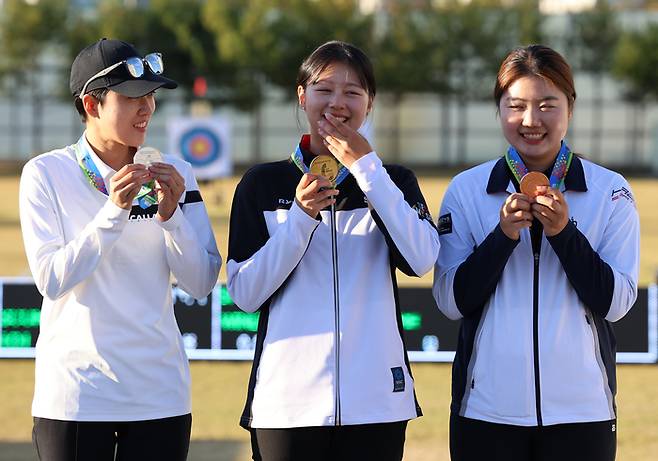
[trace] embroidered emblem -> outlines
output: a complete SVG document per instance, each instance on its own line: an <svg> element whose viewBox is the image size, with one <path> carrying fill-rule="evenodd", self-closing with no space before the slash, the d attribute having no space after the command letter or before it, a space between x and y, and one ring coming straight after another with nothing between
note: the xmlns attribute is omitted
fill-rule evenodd
<svg viewBox="0 0 658 461"><path fill-rule="evenodd" d="M423 219L427 220L431 222L431 216L425 204L421 202L417 202L412 208L416 211L421 219Z"/></svg>
<svg viewBox="0 0 658 461"><path fill-rule="evenodd" d="M439 217L437 225L439 235L442 235L452 233L452 224L451 213L447 213Z"/></svg>

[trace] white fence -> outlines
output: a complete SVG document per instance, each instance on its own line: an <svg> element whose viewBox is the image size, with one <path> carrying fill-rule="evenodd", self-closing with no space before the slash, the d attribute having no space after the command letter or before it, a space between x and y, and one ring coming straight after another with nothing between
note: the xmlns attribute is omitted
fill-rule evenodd
<svg viewBox="0 0 658 461"><path fill-rule="evenodd" d="M406 96L399 105L393 105L385 93L377 96L372 120L374 145L384 159L419 166L461 166L478 163L502 154L506 146L500 130L494 104L490 101L460 103L454 98L442 99L437 95L414 94ZM568 139L573 150L609 167L658 172L658 104L654 103L643 107L629 103L622 98L621 89L614 81L605 78L602 92L603 100L596 103L591 78L582 74L576 76L578 97ZM53 96L52 84L35 93L26 88L18 92L6 91L0 95L0 160L23 161L36 154L74 142L84 129L73 106ZM289 154L305 125L303 112L296 113L294 102L273 92L257 114L240 112L227 107L217 107L212 110L231 120L232 156L238 166L284 158ZM167 151L167 118L189 114L189 106L180 100L180 93L163 91L158 94L160 105L150 126L147 143Z"/></svg>

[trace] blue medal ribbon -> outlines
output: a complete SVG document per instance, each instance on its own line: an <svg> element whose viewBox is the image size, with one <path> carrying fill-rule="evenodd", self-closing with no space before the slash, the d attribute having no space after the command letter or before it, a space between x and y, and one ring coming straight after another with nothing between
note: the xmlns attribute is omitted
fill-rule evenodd
<svg viewBox="0 0 658 461"><path fill-rule="evenodd" d="M566 142L562 141L560 150L556 158L549 180L551 187L558 190L562 187L573 157L572 153ZM528 170L516 149L510 145L505 155L506 162L514 175L519 184L523 176L528 173Z"/></svg>
<svg viewBox="0 0 658 461"><path fill-rule="evenodd" d="M291 155L291 159L294 164L304 173L309 173L310 169L303 161L303 154L301 148L301 144L310 141L305 137L309 135L305 135L297 146L295 150ZM338 164L338 173L336 178L334 182L334 186L337 186L339 184L350 174L349 169L336 160Z"/></svg>

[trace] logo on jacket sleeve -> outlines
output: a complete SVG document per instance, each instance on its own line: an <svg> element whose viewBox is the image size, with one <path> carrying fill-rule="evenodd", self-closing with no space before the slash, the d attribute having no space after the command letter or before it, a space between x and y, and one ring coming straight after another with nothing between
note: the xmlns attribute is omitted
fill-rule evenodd
<svg viewBox="0 0 658 461"><path fill-rule="evenodd" d="M395 367L391 369L393 380L393 392L403 392L405 389L405 380L404 373L402 367Z"/></svg>
<svg viewBox="0 0 658 461"><path fill-rule="evenodd" d="M439 235L442 235L452 233L452 222L451 213L447 213L439 217L437 225Z"/></svg>
<svg viewBox="0 0 658 461"><path fill-rule="evenodd" d="M627 188L623 187L622 187L618 189L613 189L611 195L611 200L614 201L619 200L617 199L623 198L629 201L634 204L635 203L634 198L631 192Z"/></svg>
<svg viewBox="0 0 658 461"><path fill-rule="evenodd" d="M423 202L417 202L416 204L411 207L417 212L417 213L421 219L424 219L431 222L432 220L431 216L427 207Z"/></svg>

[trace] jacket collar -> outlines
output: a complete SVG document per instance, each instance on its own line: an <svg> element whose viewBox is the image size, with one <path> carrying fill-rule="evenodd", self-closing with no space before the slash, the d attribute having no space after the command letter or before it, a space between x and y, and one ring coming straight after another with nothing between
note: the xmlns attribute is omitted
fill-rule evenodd
<svg viewBox="0 0 658 461"><path fill-rule="evenodd" d="M310 151L310 145L311 139L309 134L303 134L300 140L299 145L301 152L302 152L303 160L306 166L310 166L311 161L317 156Z"/></svg>
<svg viewBox="0 0 658 461"><path fill-rule="evenodd" d="M310 143L311 139L309 134L303 134L300 140L298 145L293 153L289 159L289 163L299 170L300 168L293 159L293 157L297 156L298 150L301 154L301 160L304 164L306 168L310 167L311 161L317 156L311 152L310 147Z"/></svg>
<svg viewBox="0 0 658 461"><path fill-rule="evenodd" d="M490 174L487 186L487 193L490 194L507 191L513 192L515 190L514 185L516 181L508 167L505 157L501 157L494 166ZM564 190L568 190L580 192L584 192L588 191L582 163L578 156L574 154L564 182Z"/></svg>

